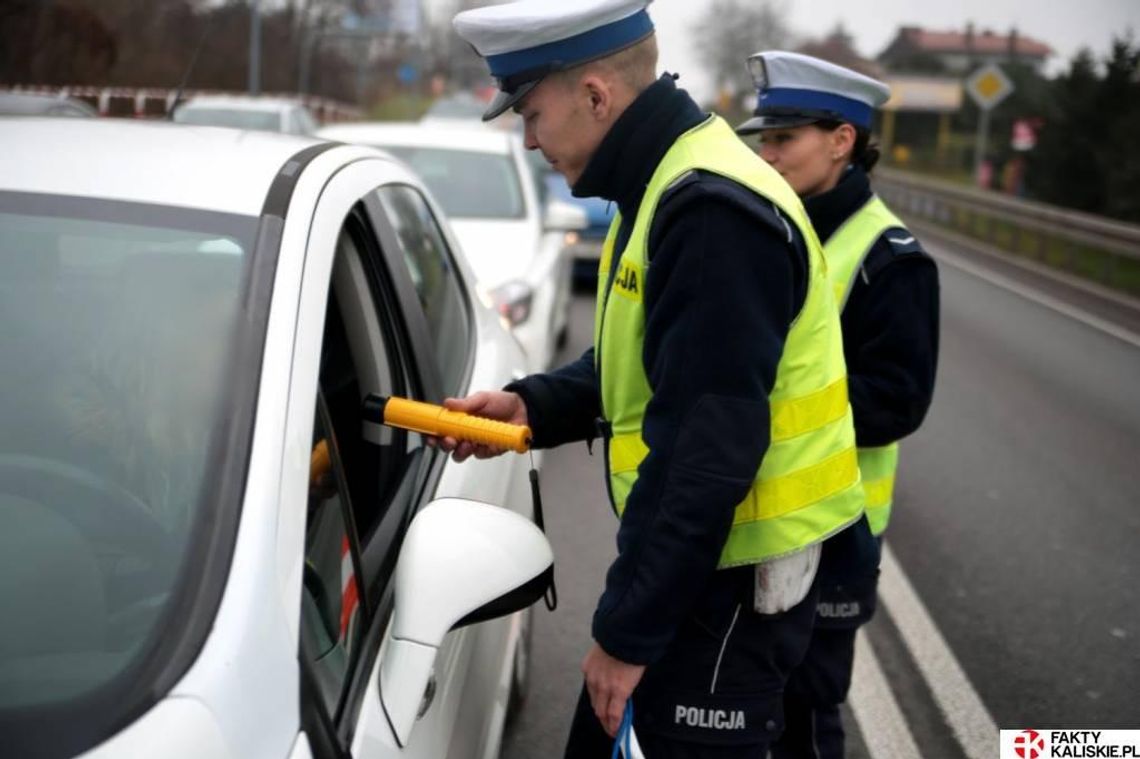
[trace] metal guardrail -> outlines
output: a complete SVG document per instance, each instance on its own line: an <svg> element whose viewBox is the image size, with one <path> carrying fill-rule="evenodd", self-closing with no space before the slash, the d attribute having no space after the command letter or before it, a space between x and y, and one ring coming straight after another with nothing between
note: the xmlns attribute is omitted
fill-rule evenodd
<svg viewBox="0 0 1140 759"><path fill-rule="evenodd" d="M1121 259L1140 263L1140 225L1121 222L1048 204L1018 199L995 192L967 187L895 169L875 168L874 189L896 212L957 230L1021 254L1048 261L1050 252L1060 244L1065 268L1076 269L1075 260L1081 248L1100 252L1099 277L1111 285Z"/></svg>

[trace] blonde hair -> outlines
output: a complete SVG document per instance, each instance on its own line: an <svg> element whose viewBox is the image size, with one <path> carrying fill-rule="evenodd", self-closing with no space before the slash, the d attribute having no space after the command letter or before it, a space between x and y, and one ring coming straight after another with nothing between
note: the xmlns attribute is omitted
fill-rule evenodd
<svg viewBox="0 0 1140 759"><path fill-rule="evenodd" d="M655 81L658 59L658 48L655 33L651 33L649 36L634 44L608 56L576 66L556 74L566 85L573 85L589 74L597 74L619 82L637 95Z"/></svg>

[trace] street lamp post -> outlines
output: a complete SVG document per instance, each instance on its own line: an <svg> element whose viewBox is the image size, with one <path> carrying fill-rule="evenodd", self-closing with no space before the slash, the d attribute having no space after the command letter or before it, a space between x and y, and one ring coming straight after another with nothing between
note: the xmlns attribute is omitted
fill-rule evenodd
<svg viewBox="0 0 1140 759"><path fill-rule="evenodd" d="M248 91L251 96L257 96L260 92L261 30L260 0L250 0L251 26L249 48L248 81Z"/></svg>

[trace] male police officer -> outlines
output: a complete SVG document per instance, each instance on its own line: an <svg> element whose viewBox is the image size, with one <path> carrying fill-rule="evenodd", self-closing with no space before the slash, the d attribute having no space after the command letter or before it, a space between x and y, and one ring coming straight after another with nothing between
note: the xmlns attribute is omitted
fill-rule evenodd
<svg viewBox="0 0 1140 759"><path fill-rule="evenodd" d="M939 291L936 265L901 222L871 190L868 176L879 155L870 141L872 114L890 95L886 85L856 72L810 56L782 51L756 53L748 62L759 89L756 116L737 129L742 134L761 134L760 155L781 173L801 198L824 247L825 258L842 314L843 338L867 512L872 531L878 536L885 530L890 513L898 453L897 441L919 428L932 399L937 360ZM821 577L817 624L807 656L792 674L785 692L786 730L772 749L774 759L839 759L844 755L844 737L839 711L850 684L856 629L870 618L875 606L877 572ZM825 561L844 548L831 542L824 545Z"/></svg>
<svg viewBox="0 0 1140 759"><path fill-rule="evenodd" d="M568 366L459 401L448 400L450 408L531 425L538 448L603 436L611 502L619 515L618 552L592 622L595 644L583 662L585 685L566 750L567 757L606 757L631 695L637 735L650 758L762 756L781 728L781 692L788 672L802 657L810 635L821 541L855 524L866 532L837 312L816 239L799 201L785 182L741 143L725 123L702 112L669 74L656 79L656 44L645 0L522 1L459 13L455 29L484 56L501 89L484 118L513 109L524 118L527 148L540 150L580 196L600 196L616 203L619 211L605 243L600 270L594 348ZM443 440L458 458L495 455L500 451Z"/></svg>

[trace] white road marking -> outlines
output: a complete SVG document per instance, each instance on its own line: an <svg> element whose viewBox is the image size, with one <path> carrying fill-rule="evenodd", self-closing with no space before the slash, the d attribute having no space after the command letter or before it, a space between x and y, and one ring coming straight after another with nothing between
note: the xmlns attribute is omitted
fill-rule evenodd
<svg viewBox="0 0 1140 759"><path fill-rule="evenodd" d="M1017 282L1005 276L968 262L938 245L939 251L935 258L971 275L1077 321L1140 349L1140 335L1126 328L1108 321L1080 308L1068 304L1058 299Z"/></svg>
<svg viewBox="0 0 1140 759"><path fill-rule="evenodd" d="M855 718L859 725L865 746L873 759L921 759L921 755L905 719L885 677L864 630L860 629L856 636L853 676L848 702Z"/></svg>
<svg viewBox="0 0 1140 759"><path fill-rule="evenodd" d="M995 723L916 593L888 546L883 545L879 597L932 693L935 701L968 759L991 759L999 753L999 732ZM875 723L872 733L882 728L881 723ZM881 758L872 752L876 759Z"/></svg>

